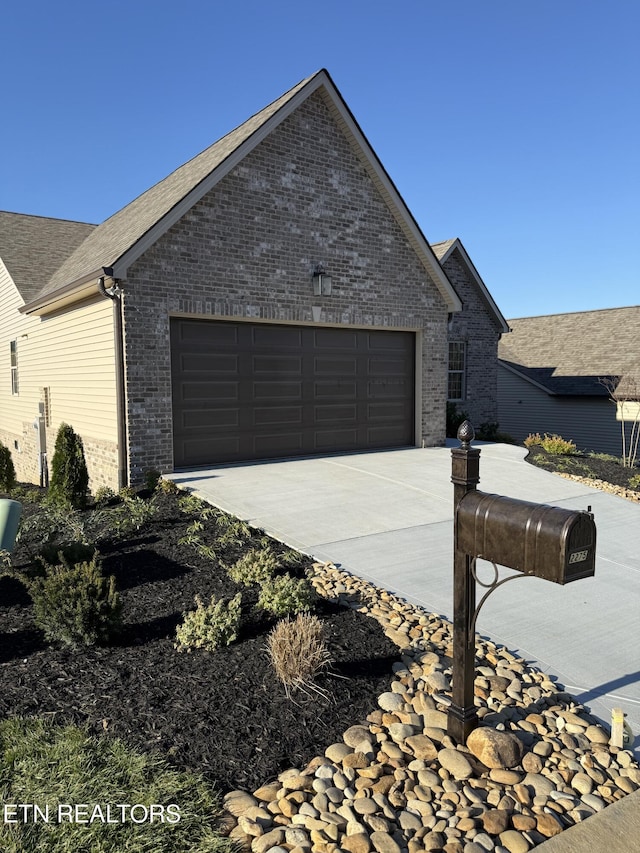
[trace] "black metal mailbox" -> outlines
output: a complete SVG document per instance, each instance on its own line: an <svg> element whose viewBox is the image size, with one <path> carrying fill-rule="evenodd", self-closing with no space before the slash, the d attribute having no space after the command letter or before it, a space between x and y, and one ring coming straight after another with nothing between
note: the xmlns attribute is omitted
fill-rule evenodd
<svg viewBox="0 0 640 853"><path fill-rule="evenodd" d="M596 528L592 513L539 504L471 490L458 503L456 515L457 547L467 554L563 585L595 574Z"/></svg>

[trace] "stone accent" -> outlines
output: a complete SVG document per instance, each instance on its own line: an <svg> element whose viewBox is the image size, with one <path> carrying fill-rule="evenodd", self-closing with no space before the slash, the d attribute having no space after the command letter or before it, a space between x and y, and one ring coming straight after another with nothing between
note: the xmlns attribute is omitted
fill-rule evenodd
<svg viewBox="0 0 640 853"><path fill-rule="evenodd" d="M320 324L413 330L418 331L420 428L415 443L432 446L444 443L447 357L446 327L447 313L445 302L350 144L340 131L320 92L314 93L132 265L123 283L128 433L132 483L140 482L145 470L154 467L165 473L173 469L169 317L174 316L314 324L312 306L321 307ZM312 271L321 262L332 276L332 295L313 296Z"/></svg>

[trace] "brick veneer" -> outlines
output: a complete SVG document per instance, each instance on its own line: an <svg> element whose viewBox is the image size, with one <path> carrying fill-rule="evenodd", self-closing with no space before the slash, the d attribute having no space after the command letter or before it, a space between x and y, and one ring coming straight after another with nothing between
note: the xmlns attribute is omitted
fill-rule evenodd
<svg viewBox="0 0 640 853"><path fill-rule="evenodd" d="M170 471L173 467L169 321L171 315L313 323L312 306L322 306L320 323L419 330L422 353L420 382L422 401L419 444L436 445L444 442L447 353L447 311L444 301L350 145L336 125L320 93L313 94L131 266L123 283L126 363L127 416L131 482L139 482L148 468ZM321 261L332 276L333 288L331 296L313 296L311 270Z"/></svg>
<svg viewBox="0 0 640 853"><path fill-rule="evenodd" d="M459 411L465 411L476 428L485 422L495 423L498 419L497 392L497 349L501 331L482 298L476 283L472 279L457 250L454 250L444 263L444 269L463 303L463 310L453 315L448 335L449 341L465 341L467 354L466 373L466 400L457 403Z"/></svg>

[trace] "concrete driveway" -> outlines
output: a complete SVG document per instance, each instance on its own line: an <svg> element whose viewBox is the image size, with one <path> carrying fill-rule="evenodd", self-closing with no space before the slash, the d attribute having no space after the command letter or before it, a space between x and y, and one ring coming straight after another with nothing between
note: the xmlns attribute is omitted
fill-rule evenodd
<svg viewBox="0 0 640 853"><path fill-rule="evenodd" d="M331 560L341 567L430 610L452 619L452 497L450 448L400 450L219 467L171 475L178 484L318 560ZM596 577L563 586L524 576L497 589L483 606L476 625L479 633L509 647L556 677L608 724L612 707L622 707L636 735L640 734L640 505L548 473L525 462L526 450L514 446L477 443L481 448L480 468L481 490L576 509L593 508L598 534ZM481 577L490 580L494 571L487 563L480 570Z"/></svg>

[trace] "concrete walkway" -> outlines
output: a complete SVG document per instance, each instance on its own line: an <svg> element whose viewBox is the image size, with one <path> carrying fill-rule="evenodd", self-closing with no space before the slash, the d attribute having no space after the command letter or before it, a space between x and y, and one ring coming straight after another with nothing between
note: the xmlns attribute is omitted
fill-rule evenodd
<svg viewBox="0 0 640 853"><path fill-rule="evenodd" d="M221 467L171 475L175 482L318 560L330 560L347 570L447 618L452 618L452 511L451 460L449 448L399 450ZM478 617L478 632L512 649L558 679L608 725L613 707L622 707L635 734L640 734L640 505L565 479L525 463L526 450L512 446L480 443L480 489L516 498L594 512L598 535L596 576L564 586L520 576L492 593ZM491 580L494 572L490 564L480 566L481 579Z"/></svg>

